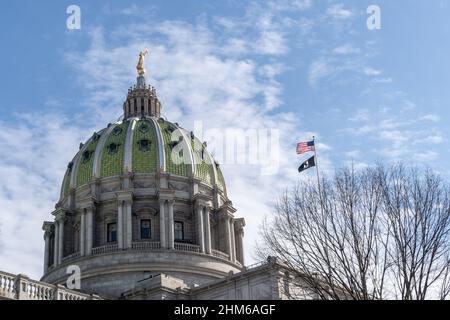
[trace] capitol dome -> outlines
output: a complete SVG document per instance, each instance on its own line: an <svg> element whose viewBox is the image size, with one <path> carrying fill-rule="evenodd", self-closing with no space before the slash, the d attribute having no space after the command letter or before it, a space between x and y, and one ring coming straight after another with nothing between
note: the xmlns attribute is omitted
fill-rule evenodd
<svg viewBox="0 0 450 320"><path fill-rule="evenodd" d="M160 274L165 274L181 279L185 286L195 286L223 277L231 272L239 272L244 265L243 238L244 219L234 217L235 210L227 196L225 181L219 166L208 151L207 146L194 136L193 132L167 120L160 115L162 107L154 88L146 84L141 53L137 82L130 88L123 106L123 116L121 120L93 133L69 163L62 184L60 198L53 213L54 221L44 221L45 256L43 281L55 284L66 284L68 266L77 265L81 272L81 289L117 297L134 288L138 281Z"/></svg>

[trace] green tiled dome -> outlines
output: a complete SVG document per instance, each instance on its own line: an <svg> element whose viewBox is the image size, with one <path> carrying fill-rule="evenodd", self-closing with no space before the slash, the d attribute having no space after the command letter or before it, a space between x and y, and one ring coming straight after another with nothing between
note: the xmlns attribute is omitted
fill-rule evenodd
<svg viewBox="0 0 450 320"><path fill-rule="evenodd" d="M192 177L212 187L216 187L220 190L225 191L225 183L221 172L218 166L203 144L190 132L164 119L150 116L142 116L140 117L130 117L117 123L108 125L108 127L96 133L84 144L80 146L80 150L70 163L64 176L61 193L61 197L67 196L71 188L77 188L87 184L97 179L104 179L110 177L119 176L126 173L141 174L149 174L149 179L154 179L154 175L159 172L184 177Z"/></svg>

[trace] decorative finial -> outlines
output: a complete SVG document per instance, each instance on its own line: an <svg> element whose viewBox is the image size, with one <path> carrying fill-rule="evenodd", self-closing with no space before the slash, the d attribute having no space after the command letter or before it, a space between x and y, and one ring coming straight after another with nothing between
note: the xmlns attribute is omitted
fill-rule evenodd
<svg viewBox="0 0 450 320"><path fill-rule="evenodd" d="M139 59L138 63L136 67L138 75L140 76L144 76L145 74L145 66L144 68L145 61L145 57L148 53L148 52L147 48L144 52L140 52L139 55Z"/></svg>

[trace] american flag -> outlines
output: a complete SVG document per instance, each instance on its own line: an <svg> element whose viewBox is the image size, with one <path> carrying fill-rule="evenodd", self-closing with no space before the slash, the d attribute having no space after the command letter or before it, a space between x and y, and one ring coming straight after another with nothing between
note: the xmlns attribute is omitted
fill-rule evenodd
<svg viewBox="0 0 450 320"><path fill-rule="evenodd" d="M315 151L315 147L314 140L313 141L301 142L300 141L297 145L297 150L296 148L297 154L302 154L306 152L313 151Z"/></svg>

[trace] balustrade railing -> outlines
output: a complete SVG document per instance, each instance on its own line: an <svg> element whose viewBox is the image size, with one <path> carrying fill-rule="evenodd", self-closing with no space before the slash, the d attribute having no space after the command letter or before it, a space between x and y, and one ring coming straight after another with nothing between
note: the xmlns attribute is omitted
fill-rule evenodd
<svg viewBox="0 0 450 320"><path fill-rule="evenodd" d="M0 272L0 299L25 300L98 300L103 299L96 295L87 294L68 289L61 285L54 285L30 279L26 276L22 275L15 275L4 272Z"/></svg>
<svg viewBox="0 0 450 320"><path fill-rule="evenodd" d="M221 251L216 250L212 249L211 252L213 256L227 260L229 260L229 256L228 254Z"/></svg>
<svg viewBox="0 0 450 320"><path fill-rule="evenodd" d="M132 244L131 250L141 251L145 251L160 250L162 249L159 241L133 241ZM195 244L178 242L174 242L174 249L178 251L200 253L200 246ZM115 252L121 251L116 244L110 244L106 245L92 248L91 255L97 255ZM214 249L210 251L213 256L226 260L229 260L229 254ZM63 258L62 260L63 264L81 257L80 252L77 252ZM47 271L50 271L56 266L50 266Z"/></svg>
<svg viewBox="0 0 450 320"><path fill-rule="evenodd" d="M109 244L111 245L106 245L98 247L92 248L92 254L95 255L107 253L114 252L119 250L117 244Z"/></svg>
<svg viewBox="0 0 450 320"><path fill-rule="evenodd" d="M200 248L198 245L183 243L179 243L175 242L174 245L175 250L182 251L190 252L194 252L198 253L200 252Z"/></svg>
<svg viewBox="0 0 450 320"><path fill-rule="evenodd" d="M72 254L62 258L62 262L66 262L71 260L76 259L80 257L80 252L76 252Z"/></svg>
<svg viewBox="0 0 450 320"><path fill-rule="evenodd" d="M132 245L132 249L135 250L157 250L161 248L160 243L161 242L138 241L140 242L133 242Z"/></svg>
<svg viewBox="0 0 450 320"><path fill-rule="evenodd" d="M21 300L54 300L55 296L55 286L48 284L43 283L36 281L28 279L21 281Z"/></svg>
<svg viewBox="0 0 450 320"><path fill-rule="evenodd" d="M15 297L16 293L16 276L12 274L0 272L0 296L1 296L5 298L13 299Z"/></svg>

